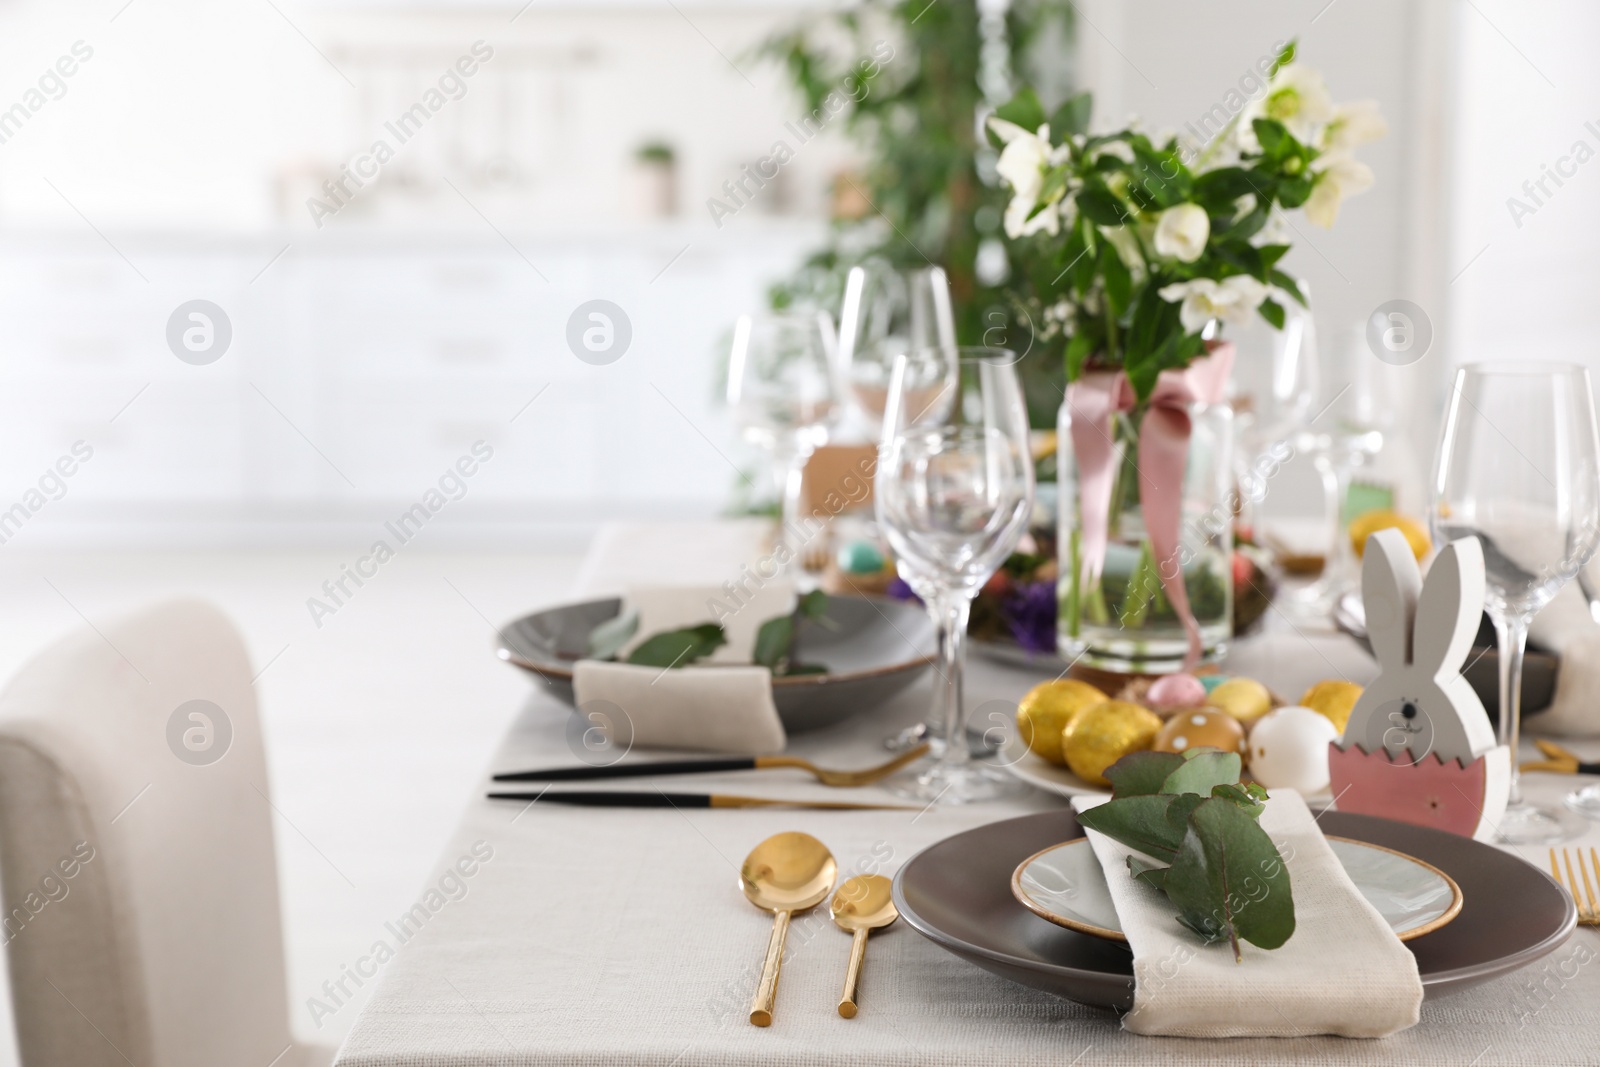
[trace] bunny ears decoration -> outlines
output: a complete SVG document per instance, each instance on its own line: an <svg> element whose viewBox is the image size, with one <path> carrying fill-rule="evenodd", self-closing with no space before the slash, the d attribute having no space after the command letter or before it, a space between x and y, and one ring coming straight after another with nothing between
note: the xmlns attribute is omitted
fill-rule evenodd
<svg viewBox="0 0 1600 1067"><path fill-rule="evenodd" d="M1382 673L1365 690L1352 711L1342 738L1329 744L1331 787L1339 810L1376 815L1487 840L1507 806L1510 778L1510 752L1497 743L1483 705L1460 672L1477 630L1486 592L1481 544L1471 537L1450 543L1436 556L1425 583L1408 544L1397 530L1383 530L1369 537L1364 554L1362 585L1368 633Z"/></svg>

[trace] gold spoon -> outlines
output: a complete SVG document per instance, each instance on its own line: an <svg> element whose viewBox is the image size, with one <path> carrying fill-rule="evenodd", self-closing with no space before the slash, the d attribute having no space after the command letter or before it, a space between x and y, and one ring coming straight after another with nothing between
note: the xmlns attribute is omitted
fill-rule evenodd
<svg viewBox="0 0 1600 1067"><path fill-rule="evenodd" d="M809 909L822 901L833 887L837 874L837 863L827 848L816 838L802 832L787 832L770 837L756 846L746 858L740 872L742 890L747 898L758 907L774 913L775 917L759 985L749 1015L751 1024L763 1027L770 1026L784 945L792 913Z"/></svg>
<svg viewBox="0 0 1600 1067"><path fill-rule="evenodd" d="M853 934L853 944L843 991L838 1007L839 1014L846 1019L857 1015L857 987L863 965L869 930L890 926L899 916L891 897L891 880L881 875L853 876L843 883L832 900L831 909L835 923L842 929Z"/></svg>

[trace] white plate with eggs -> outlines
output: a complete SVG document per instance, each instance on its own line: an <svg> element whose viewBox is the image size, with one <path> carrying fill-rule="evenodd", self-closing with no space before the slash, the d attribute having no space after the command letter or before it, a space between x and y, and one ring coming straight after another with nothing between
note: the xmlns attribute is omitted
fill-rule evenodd
<svg viewBox="0 0 1600 1067"><path fill-rule="evenodd" d="M1007 739L996 756L996 761L1021 780L1044 791L1067 797L1082 795L1110 795L1109 788L1089 783L1075 774L1067 767L1048 761L1030 751L1018 732L1008 731ZM1305 795L1306 802L1314 807L1330 804L1333 799L1327 789ZM1325 746L1327 741L1318 737L1317 743Z"/></svg>
<svg viewBox="0 0 1600 1067"><path fill-rule="evenodd" d="M1360 893L1384 917L1401 941L1411 940L1444 926L1460 912L1464 900L1458 884L1440 869L1401 852L1346 838L1327 836L1328 843ZM1087 838L1077 838L1036 853L1017 867L1012 878L1012 891L1017 900L1038 916L1063 927L1108 940L1125 941L1103 870Z"/></svg>

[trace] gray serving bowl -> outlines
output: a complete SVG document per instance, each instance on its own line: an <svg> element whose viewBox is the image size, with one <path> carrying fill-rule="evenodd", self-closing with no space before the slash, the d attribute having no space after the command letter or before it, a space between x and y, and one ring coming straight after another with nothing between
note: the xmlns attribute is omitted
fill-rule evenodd
<svg viewBox="0 0 1600 1067"><path fill-rule="evenodd" d="M931 621L921 606L887 598L831 595L823 619L802 621L796 640L800 660L827 666L828 674L773 678L773 700L786 731L796 733L830 726L877 706L916 681L932 664L936 643ZM551 693L570 705L574 702L572 679L575 662L583 656L589 634L599 624L616 616L622 608L620 598L608 598L552 608L519 618L499 630L498 657L539 677Z"/></svg>

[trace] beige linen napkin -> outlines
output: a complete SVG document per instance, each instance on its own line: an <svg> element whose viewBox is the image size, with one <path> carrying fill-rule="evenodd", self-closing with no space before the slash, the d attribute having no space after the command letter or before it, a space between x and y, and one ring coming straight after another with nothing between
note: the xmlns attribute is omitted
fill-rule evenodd
<svg viewBox="0 0 1600 1067"><path fill-rule="evenodd" d="M1243 963L1236 963L1228 945L1206 945L1176 921L1176 909L1162 892L1134 880L1125 866L1129 848L1095 831L1086 831L1107 878L1115 908L1134 955L1134 1009L1122 1018L1125 1030L1144 1035L1220 1038L1331 1034L1349 1037L1384 1037L1417 1023L1423 992L1415 960L1374 907L1362 898L1334 855L1299 793L1275 790L1259 820L1289 867L1297 928L1286 944L1270 952L1241 941ZM1079 811L1106 801L1106 797L1077 797L1073 803Z"/></svg>
<svg viewBox="0 0 1600 1067"><path fill-rule="evenodd" d="M622 748L674 748L756 755L782 751L787 737L772 700L770 671L764 667L691 667L672 670L592 660L578 661L574 673L575 700L579 713L610 729L613 742Z"/></svg>

